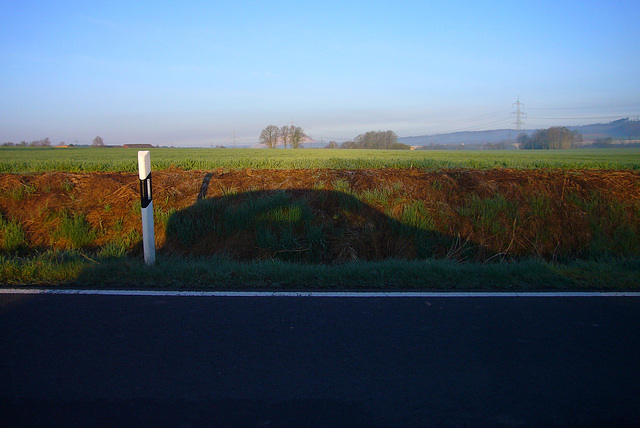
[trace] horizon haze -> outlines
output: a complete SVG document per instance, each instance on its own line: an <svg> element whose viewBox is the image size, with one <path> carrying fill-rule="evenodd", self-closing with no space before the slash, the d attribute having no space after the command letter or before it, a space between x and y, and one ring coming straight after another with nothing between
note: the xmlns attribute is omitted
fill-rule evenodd
<svg viewBox="0 0 640 428"><path fill-rule="evenodd" d="M126 2L119 0L101 4L63 1L3 2L0 6L0 58L3 66L0 81L0 143L50 139L54 145L60 142L88 144L99 135L107 145L142 143L167 146L254 145L266 125L297 125L316 141L344 141L371 130L394 130L400 137L498 129L515 129L516 100L522 102L524 129L580 125L640 117L640 58L634 53L640 42L640 2L629 0L609 2L559 0L530 3L450 1L445 2L333 1L299 3L287 1L261 2L240 0L233 2Z"/></svg>

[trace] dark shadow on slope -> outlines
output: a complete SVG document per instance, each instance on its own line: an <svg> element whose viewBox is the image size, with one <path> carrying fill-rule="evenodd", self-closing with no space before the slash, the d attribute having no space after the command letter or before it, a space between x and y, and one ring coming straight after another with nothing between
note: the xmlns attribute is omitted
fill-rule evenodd
<svg viewBox="0 0 640 428"><path fill-rule="evenodd" d="M204 181L197 202L193 205L175 213L169 218L166 229L166 243L159 251L165 254L200 256L218 256L241 261L272 259L312 263L339 263L357 260L452 258L460 260L474 260L491 257L487 252L473 245L428 229L411 226L385 214L349 194L336 191L301 189L255 191L213 198L205 198L207 190Z"/></svg>

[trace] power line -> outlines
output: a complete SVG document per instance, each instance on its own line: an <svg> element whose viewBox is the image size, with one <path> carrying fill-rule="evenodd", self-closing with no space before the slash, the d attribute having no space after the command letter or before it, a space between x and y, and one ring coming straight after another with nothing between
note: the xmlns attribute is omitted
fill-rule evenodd
<svg viewBox="0 0 640 428"><path fill-rule="evenodd" d="M562 107L527 107L528 110L580 110L607 109L615 108L619 109L626 108L624 109L631 108L636 108L640 107L640 104L630 104L626 105L604 105L596 106Z"/></svg>
<svg viewBox="0 0 640 428"><path fill-rule="evenodd" d="M457 120L444 122L440 122L434 125L437 129L443 129L445 130L433 132L433 127L426 128L428 127L415 128L412 132L417 134L425 132L431 132L437 134L455 132L462 132L466 130L474 129L480 127L485 127L488 125L508 121L508 117L506 114L511 110L503 110ZM503 119L491 122L487 122L488 119L496 118L503 117Z"/></svg>
<svg viewBox="0 0 640 428"><path fill-rule="evenodd" d="M524 104L520 102L518 94L517 102L512 105L516 107L516 112L512 112L511 115L512 118L515 117L516 121L512 123L516 125L516 131L519 136L522 131L522 128L524 124L522 120L523 117L527 117L526 114L521 110L524 106Z"/></svg>
<svg viewBox="0 0 640 428"><path fill-rule="evenodd" d="M577 120L581 119L590 120L604 119L621 118L629 117L629 115L617 115L615 116L607 116L573 117L531 117L528 119L539 120Z"/></svg>
<svg viewBox="0 0 640 428"><path fill-rule="evenodd" d="M447 133L454 133L475 130L479 131L488 129L478 129L481 128L486 128L493 125L502 124L508 125L510 119L505 118L498 120L489 122L485 122L479 125L471 125L466 127L460 128L455 128L455 130L451 130L446 132L440 132L440 134Z"/></svg>

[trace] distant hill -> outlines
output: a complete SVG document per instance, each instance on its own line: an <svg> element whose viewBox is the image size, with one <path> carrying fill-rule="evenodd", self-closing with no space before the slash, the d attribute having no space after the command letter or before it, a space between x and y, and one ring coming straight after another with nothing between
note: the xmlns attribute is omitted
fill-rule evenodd
<svg viewBox="0 0 640 428"><path fill-rule="evenodd" d="M398 142L412 146L421 146L433 144L456 145L478 145L490 143L506 143L510 142L515 143L517 136L516 130L505 129L482 131L471 131L442 134L404 137L400 137ZM603 124L596 124L566 127L572 131L576 130L580 132L586 141L609 137L616 139L640 139L640 121L626 118ZM531 135L537 130L526 130L527 135Z"/></svg>
<svg viewBox="0 0 640 428"><path fill-rule="evenodd" d="M636 120L630 120L626 118L603 124L594 124L575 127L567 127L571 130L578 130L583 136L585 140L589 140L601 138L611 137L615 139L636 139L640 138L640 121Z"/></svg>
<svg viewBox="0 0 640 428"><path fill-rule="evenodd" d="M517 135L516 130L503 129L498 130L482 131L473 131L459 132L444 134L439 134L428 136L421 136L401 137L397 140L401 143L413 146L418 146L434 144L455 145L463 144L468 145L474 145L490 143L509 142L515 142ZM527 131L526 132L531 134L536 131Z"/></svg>

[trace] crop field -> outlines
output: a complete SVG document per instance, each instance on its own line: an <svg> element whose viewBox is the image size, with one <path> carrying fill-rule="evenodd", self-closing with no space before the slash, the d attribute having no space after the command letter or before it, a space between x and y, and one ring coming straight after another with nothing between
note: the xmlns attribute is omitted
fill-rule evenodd
<svg viewBox="0 0 640 428"><path fill-rule="evenodd" d="M583 169L640 170L640 149L601 149L526 151L408 151L306 149L302 150L234 149L151 149L152 169L160 170L172 167L188 170L210 170L219 168L238 169L246 168L263 169L361 169L390 167L395 168L416 168L431 170L459 168L478 169L505 168L528 169ZM58 171L71 172L135 172L137 168L137 150L120 148L14 148L2 147L0 151L0 173L16 173Z"/></svg>
<svg viewBox="0 0 640 428"><path fill-rule="evenodd" d="M56 149L2 148L0 183L0 284L75 287L231 288L470 289L637 289L640 285L640 150L585 150L533 152L414 152L315 150L152 149L155 224L158 261L152 268L142 262L139 186L136 149Z"/></svg>

